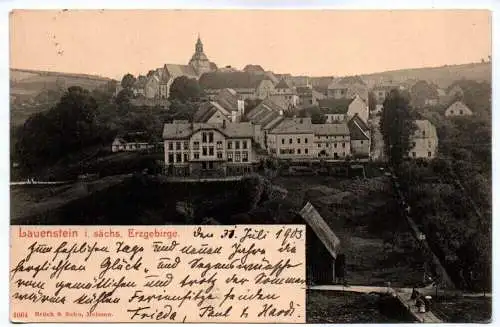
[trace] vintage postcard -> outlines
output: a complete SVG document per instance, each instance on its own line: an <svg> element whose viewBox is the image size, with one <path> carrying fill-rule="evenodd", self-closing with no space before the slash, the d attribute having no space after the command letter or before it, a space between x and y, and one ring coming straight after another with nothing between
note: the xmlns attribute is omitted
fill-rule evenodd
<svg viewBox="0 0 500 327"><path fill-rule="evenodd" d="M492 320L492 105L491 12L484 10L357 11L351 10L13 10L10 14L10 318L11 322L308 323L484 323Z"/></svg>

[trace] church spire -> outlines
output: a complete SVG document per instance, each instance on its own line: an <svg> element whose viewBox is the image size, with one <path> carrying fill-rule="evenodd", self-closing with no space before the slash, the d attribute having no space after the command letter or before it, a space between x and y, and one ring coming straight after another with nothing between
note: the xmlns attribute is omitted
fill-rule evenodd
<svg viewBox="0 0 500 327"><path fill-rule="evenodd" d="M200 37L200 35L198 32L198 36L195 48L195 52L198 53L203 53L203 44Z"/></svg>

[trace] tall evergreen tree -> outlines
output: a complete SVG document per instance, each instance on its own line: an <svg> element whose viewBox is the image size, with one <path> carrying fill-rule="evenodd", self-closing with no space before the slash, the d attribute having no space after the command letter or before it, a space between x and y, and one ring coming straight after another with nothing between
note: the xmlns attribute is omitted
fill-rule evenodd
<svg viewBox="0 0 500 327"><path fill-rule="evenodd" d="M411 110L409 106L409 96L402 95L398 90L394 89L389 93L384 102L380 124L380 128L384 139L385 151L392 165L398 167L407 155L410 148L410 137L415 130L415 125L411 115Z"/></svg>

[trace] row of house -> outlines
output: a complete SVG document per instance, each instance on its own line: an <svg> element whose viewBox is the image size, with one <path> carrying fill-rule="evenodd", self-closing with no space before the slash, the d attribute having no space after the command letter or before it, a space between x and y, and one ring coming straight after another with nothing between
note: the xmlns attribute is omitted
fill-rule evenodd
<svg viewBox="0 0 500 327"><path fill-rule="evenodd" d="M164 125L163 135L166 167L170 170L169 174L181 176L211 172L217 175L235 175L252 171L253 167L264 154L281 159L302 160L309 160L317 158L324 158L334 160L344 160L354 155L368 157L370 150L370 138L368 130L361 119L356 116L348 123L320 124L312 124L310 118L285 118L274 128L266 132L260 126L251 122L243 122L235 123L225 120L221 123L175 122Z"/></svg>

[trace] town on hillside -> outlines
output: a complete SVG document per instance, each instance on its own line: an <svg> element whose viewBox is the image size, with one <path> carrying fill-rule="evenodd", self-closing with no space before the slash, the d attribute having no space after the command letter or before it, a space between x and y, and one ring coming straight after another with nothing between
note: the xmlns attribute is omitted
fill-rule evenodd
<svg viewBox="0 0 500 327"><path fill-rule="evenodd" d="M121 81L77 75L39 75L34 71L16 71L11 79L11 225L190 225L301 224L306 226L307 323L380 323L411 322L456 323L492 321L492 270L491 76L481 79L466 74L427 79L415 78L408 69L404 75L388 71L376 78L369 75L313 77L272 72L253 62L241 68L215 64L205 52L201 36L194 40L194 52L185 65L166 63L136 76L124 70ZM491 69L491 58L476 64ZM18 91L30 87L29 93Z"/></svg>

